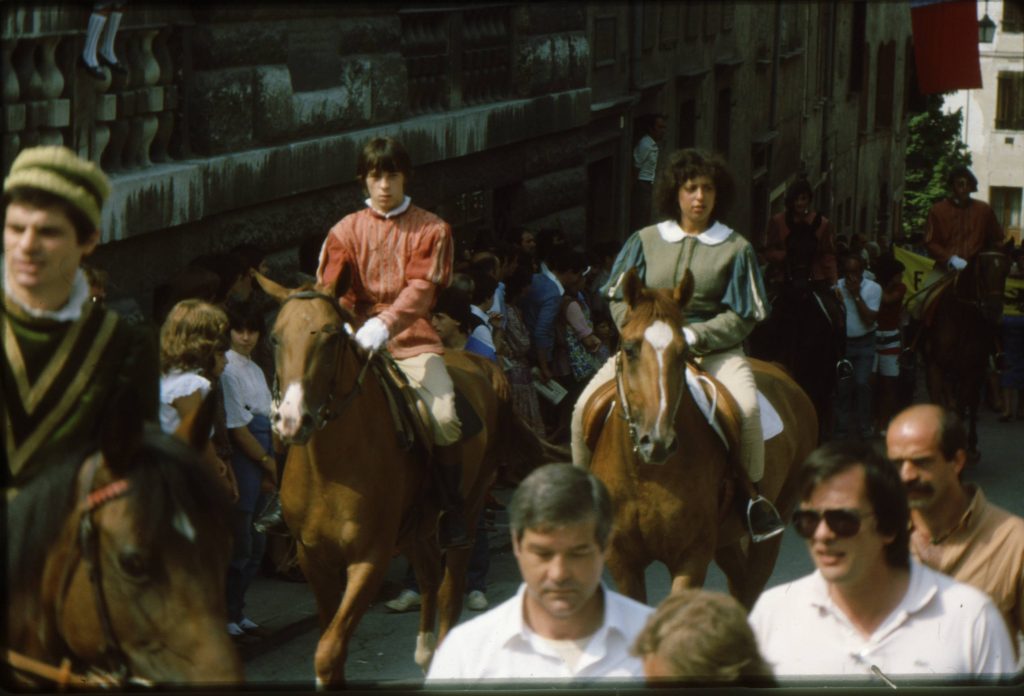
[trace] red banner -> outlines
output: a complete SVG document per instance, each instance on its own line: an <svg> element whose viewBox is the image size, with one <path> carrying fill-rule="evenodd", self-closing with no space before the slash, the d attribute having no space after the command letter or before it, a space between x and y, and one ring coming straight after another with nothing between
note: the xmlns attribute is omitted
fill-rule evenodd
<svg viewBox="0 0 1024 696"><path fill-rule="evenodd" d="M925 94L938 93L964 89L982 88L982 83L979 59L977 5L976 1L948 0L913 0L911 4L911 18L919 93Z"/></svg>

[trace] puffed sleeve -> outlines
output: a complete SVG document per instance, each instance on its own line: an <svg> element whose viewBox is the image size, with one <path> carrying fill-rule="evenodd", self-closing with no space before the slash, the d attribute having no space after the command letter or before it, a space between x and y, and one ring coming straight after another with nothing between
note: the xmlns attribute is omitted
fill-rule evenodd
<svg viewBox="0 0 1024 696"><path fill-rule="evenodd" d="M731 277L721 302L726 309L709 320L689 325L698 338L693 347L698 354L708 353L730 348L740 344L749 334L757 323L768 316L770 306L759 267L752 247L746 243L734 256Z"/></svg>
<svg viewBox="0 0 1024 696"><path fill-rule="evenodd" d="M601 294L608 298L613 319L619 330L623 327L625 315L628 309L622 298L622 282L624 274L631 268L636 268L641 279L646 279L646 266L642 242L638 233L634 233L625 243L614 263L609 275L609 280L601 290Z"/></svg>
<svg viewBox="0 0 1024 696"><path fill-rule="evenodd" d="M402 332L418 319L427 317L434 303L437 288L450 284L454 250L450 229L447 223L440 221L432 224L418 239L410 254L405 266L405 285L392 304L377 316L387 325L392 338Z"/></svg>

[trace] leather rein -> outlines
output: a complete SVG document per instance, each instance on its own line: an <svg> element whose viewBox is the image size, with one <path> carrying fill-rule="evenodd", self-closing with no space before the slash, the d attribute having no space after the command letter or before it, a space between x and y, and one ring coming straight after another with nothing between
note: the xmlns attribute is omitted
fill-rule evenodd
<svg viewBox="0 0 1024 696"><path fill-rule="evenodd" d="M92 670L84 676L70 671L71 660L65 656L58 668L11 650L6 651L5 661L17 671L26 672L56 683L61 689L69 685L78 688L119 687L128 684L149 686L148 680L133 676L127 659L114 632L108 604L103 588L98 533L93 517L95 512L108 503L123 497L131 491L131 485L125 478L117 479L97 490L92 490L95 475L102 463L102 456L98 451L84 462L76 512L79 516L76 533L78 558L66 565L62 574L61 585L55 608L56 616L61 616L65 598L79 561L85 563L105 643L102 659L114 668L107 672Z"/></svg>
<svg viewBox="0 0 1024 696"><path fill-rule="evenodd" d="M352 388L335 404L335 394L338 374L341 366L332 371L328 386L328 394L324 403L319 407L314 415L314 425L317 430L322 430L328 422L340 416L361 392L365 376L375 354L371 352L363 363ZM326 301L338 315L342 324L340 335L344 336L346 350L340 360L345 360L346 355L355 354L356 350L351 344L351 330L347 322L348 317L336 298L315 290L304 290L289 296L282 302L282 306L293 300L309 300L320 299ZM272 388L272 410L277 413L281 400L279 378L275 370Z"/></svg>

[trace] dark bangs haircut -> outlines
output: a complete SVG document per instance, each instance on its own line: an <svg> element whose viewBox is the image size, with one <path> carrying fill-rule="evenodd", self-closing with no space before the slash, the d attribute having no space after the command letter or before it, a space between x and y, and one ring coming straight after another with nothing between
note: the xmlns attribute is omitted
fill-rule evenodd
<svg viewBox="0 0 1024 696"><path fill-rule="evenodd" d="M77 241L79 245L85 244L96 230L87 216L67 200L48 191L26 186L16 186L3 193L2 204L5 216L8 206L12 203L18 203L41 209L58 209L65 215L75 229Z"/></svg>
<svg viewBox="0 0 1024 696"><path fill-rule="evenodd" d="M365 144L360 153L357 162L357 176L360 181L364 181L369 174L376 172L385 172L402 173L408 180L412 175L411 158L403 145L393 138L385 137L378 137L372 139Z"/></svg>
<svg viewBox="0 0 1024 696"><path fill-rule="evenodd" d="M238 331L248 330L257 332L262 336L265 332L265 323L263 314L253 302L230 302L225 308L231 330Z"/></svg>
<svg viewBox="0 0 1024 696"><path fill-rule="evenodd" d="M854 467L862 467L865 473L866 494L872 508L879 533L894 538L885 548L885 558L889 566L899 568L909 568L909 511L906 492L895 466L879 455L869 443L849 440L830 442L813 451L804 463L800 472L800 501L807 501L818 485Z"/></svg>
<svg viewBox="0 0 1024 696"><path fill-rule="evenodd" d="M678 192L687 181L703 176L710 178L715 187L715 202L712 214L712 220L717 221L722 219L731 206L734 196L735 187L733 178L724 159L717 155L694 149L684 149L673 153L657 175L654 193L656 208L663 217L677 221L681 220L681 212L678 202Z"/></svg>
<svg viewBox="0 0 1024 696"><path fill-rule="evenodd" d="M807 195L813 202L813 190L808 180L804 178L800 178L793 182L789 187L786 192L784 200L785 207L788 209L792 208L795 203L797 198L802 194Z"/></svg>

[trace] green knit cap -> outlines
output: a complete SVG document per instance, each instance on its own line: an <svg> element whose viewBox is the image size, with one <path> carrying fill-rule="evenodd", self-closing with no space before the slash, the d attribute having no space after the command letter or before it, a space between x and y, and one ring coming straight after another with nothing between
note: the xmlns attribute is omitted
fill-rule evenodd
<svg viewBox="0 0 1024 696"><path fill-rule="evenodd" d="M38 146L23 150L16 158L4 183L4 193L16 187L27 187L45 191L61 198L83 213L97 230L100 225L102 207L110 193L109 179L98 166L90 161L79 158L73 151L63 146Z"/></svg>

